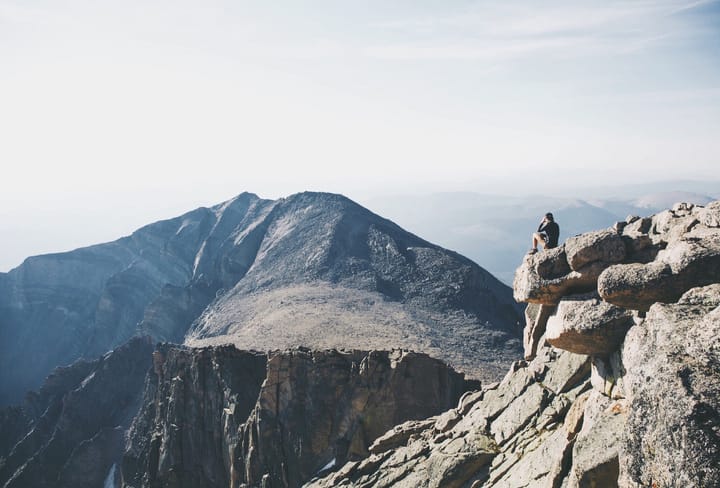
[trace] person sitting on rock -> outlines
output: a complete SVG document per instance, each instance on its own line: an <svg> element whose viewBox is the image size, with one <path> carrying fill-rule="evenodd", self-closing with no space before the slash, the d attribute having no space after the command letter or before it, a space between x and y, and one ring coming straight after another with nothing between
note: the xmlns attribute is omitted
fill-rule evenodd
<svg viewBox="0 0 720 488"><path fill-rule="evenodd" d="M554 220L553 214L549 212L545 214L545 215L539 226L537 232L533 233L532 247L529 252L529 254L534 254L538 251L537 247L540 242L543 245L544 249L549 249L557 247L560 232L558 224Z"/></svg>

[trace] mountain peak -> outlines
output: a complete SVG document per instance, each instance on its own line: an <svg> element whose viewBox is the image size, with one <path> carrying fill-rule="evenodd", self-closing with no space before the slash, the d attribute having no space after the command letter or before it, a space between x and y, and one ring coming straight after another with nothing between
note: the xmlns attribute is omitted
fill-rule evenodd
<svg viewBox="0 0 720 488"><path fill-rule="evenodd" d="M100 354L140 332L161 340L207 345L229 342L243 348L275 349L297 346L326 347L381 348L393 340L396 346L431 353L476 376L495 378L519 349L518 309L508 288L471 261L417 237L344 196L320 192L302 192L277 200L267 200L246 192L210 208L201 207L180 216L150 224L117 241L50 256L35 257L4 277L2 285L0 328L7 338L0 347L0 381L5 401L38 384L53 367L83 357ZM26 351L44 351L33 356Z"/></svg>

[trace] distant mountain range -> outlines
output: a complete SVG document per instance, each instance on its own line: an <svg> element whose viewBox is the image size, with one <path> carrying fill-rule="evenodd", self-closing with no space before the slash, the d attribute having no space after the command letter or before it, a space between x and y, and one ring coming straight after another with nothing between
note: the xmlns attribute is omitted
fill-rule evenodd
<svg viewBox="0 0 720 488"><path fill-rule="evenodd" d="M279 200L266 200L246 192L233 199L210 208L198 208L179 217L151 224L122 239L69 252L30 257L21 266L0 275L0 404L15 403L27 389L35 389L53 368L81 358L94 358L138 335L150 335L153 339L199 345L232 343L241 348L266 350L297 346L381 349L402 347L431 354L478 378L496 378L520 351L520 307L514 302L510 289L469 259L423 240L338 194L303 193Z"/></svg>
<svg viewBox="0 0 720 488"><path fill-rule="evenodd" d="M644 215L657 212L681 201L705 204L720 197L718 193L708 194L689 191L660 191L640 194L642 190L655 189L653 185L639 186L630 187L620 186L613 192L607 188L608 194L617 194L618 196L596 198L597 190L590 190L581 198L540 195L506 196L475 193L441 193L422 195L400 195L375 198L365 202L368 207L400 224L405 228L445 247L456 251L472 259L507 284L512 283L514 271L531 244L531 236L545 212L552 212L561 229L561 240L592 230L608 227L630 215ZM720 192L720 186L715 186L715 192Z"/></svg>

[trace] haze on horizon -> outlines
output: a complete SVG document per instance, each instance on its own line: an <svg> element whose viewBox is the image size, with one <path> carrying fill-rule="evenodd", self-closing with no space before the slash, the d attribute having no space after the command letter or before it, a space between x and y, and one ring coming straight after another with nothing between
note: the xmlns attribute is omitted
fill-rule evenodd
<svg viewBox="0 0 720 488"><path fill-rule="evenodd" d="M25 256L112 240L156 219L174 216L200 205L212 205L246 190L271 199L306 190L333 191L359 200L382 194L448 191L551 192L566 188L681 179L720 180L720 2L716 0L562 1L491 1L301 2L174 1L97 3L86 0L38 1L0 0L0 158L3 176L0 197L0 271L18 265Z"/></svg>

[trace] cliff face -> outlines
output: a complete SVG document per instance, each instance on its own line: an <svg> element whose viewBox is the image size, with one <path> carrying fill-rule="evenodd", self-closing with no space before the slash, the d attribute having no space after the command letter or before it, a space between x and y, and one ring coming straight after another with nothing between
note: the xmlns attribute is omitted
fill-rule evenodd
<svg viewBox="0 0 720 488"><path fill-rule="evenodd" d="M408 419L422 419L442 411L455 404L464 391L474 384L465 382L462 376L440 362L425 355L395 350L391 352L322 352L296 351L271 357L268 364L268 377L261 391L257 406L241 430L241 439L237 453L243 469L236 469L236 481L240 486L299 487L322 469L367 456L369 446L374 439L389 428Z"/></svg>
<svg viewBox="0 0 720 488"><path fill-rule="evenodd" d="M262 354L239 351L230 346L221 348L189 349L162 347L155 354L155 367L147 382L143 407L130 430L127 450L122 465L122 486L215 487L233 486L299 487L324 467L367 455L367 448L375 437L397 423L438 413L456 403L460 395L474 385L443 364L425 355L404 352L314 351L298 349L272 353L268 359Z"/></svg>
<svg viewBox="0 0 720 488"><path fill-rule="evenodd" d="M632 217L611 229L576 236L557 249L527 256L515 276L515 297L532 303L526 309L525 360L516 361L502 382L464 396L456 408L424 422L399 425L374 442L369 458L345 465L325 478L315 480L307 486L444 487L697 487L720 486L720 352L717 346L720 326L720 201L702 207L680 204L668 211L643 219Z"/></svg>
<svg viewBox="0 0 720 488"><path fill-rule="evenodd" d="M259 353L240 351L231 346L193 350L161 344L153 354L153 369L147 376L142 406L129 431L127 448L122 463L121 475L123 486L186 486L203 487L228 486L239 426L245 421L254 407L262 384L266 376L266 355Z"/></svg>
<svg viewBox="0 0 720 488"><path fill-rule="evenodd" d="M0 430L8 433L17 432L0 453L0 484L6 488L101 486L110 468L122 458L124 447L123 435L138 409L144 378L150 364L152 345L148 340L138 338L92 362L78 362L69 367L56 370L37 393L29 394L24 407L4 410Z"/></svg>
<svg viewBox="0 0 720 488"><path fill-rule="evenodd" d="M21 266L0 277L0 405L17 402L25 391L38 387L53 368L81 358L93 358L139 334L159 340L202 346L232 343L241 348L267 350L305 345L314 348L406 348L430 353L483 378L497 376L519 349L518 310L509 289L471 261L425 241L337 194L303 193L276 201L264 200L248 193L212 208L200 208L177 218L151 224L120 240L65 253L28 258Z"/></svg>
<svg viewBox="0 0 720 488"><path fill-rule="evenodd" d="M93 362L81 362L56 370L37 393L30 394L25 406L0 410L0 431L4 434L0 461L0 485L5 488L70 487L298 487L323 469L367 456L371 440L396 424L433 415L452 407L463 393L480 385L427 355L398 350L377 352L296 349L266 353L238 350L232 346L193 348L160 343L154 351L148 339L135 339Z"/></svg>

